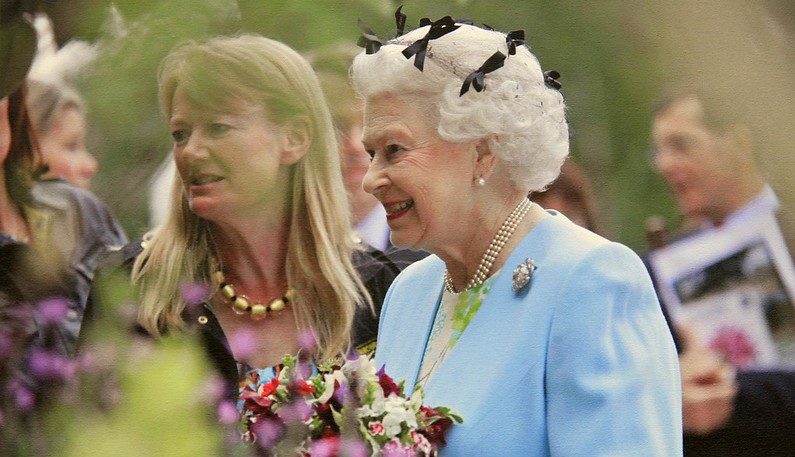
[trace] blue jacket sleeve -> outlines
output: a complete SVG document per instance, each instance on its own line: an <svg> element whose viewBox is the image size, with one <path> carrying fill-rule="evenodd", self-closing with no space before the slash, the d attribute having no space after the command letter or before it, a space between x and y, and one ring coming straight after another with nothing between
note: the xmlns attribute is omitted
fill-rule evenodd
<svg viewBox="0 0 795 457"><path fill-rule="evenodd" d="M611 242L594 249L564 282L564 293L556 307L550 330L547 363L547 419L551 455L556 456L601 456L606 455L673 456L682 454L681 393L677 355L650 280L640 259L626 247Z"/></svg>

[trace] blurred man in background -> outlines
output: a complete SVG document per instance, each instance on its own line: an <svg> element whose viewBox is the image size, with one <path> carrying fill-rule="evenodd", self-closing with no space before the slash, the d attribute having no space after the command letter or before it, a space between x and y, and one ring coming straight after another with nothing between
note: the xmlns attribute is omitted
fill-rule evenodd
<svg viewBox="0 0 795 457"><path fill-rule="evenodd" d="M662 98L654 110L652 128L653 164L671 188L683 219L683 230L693 234L727 227L779 212L780 204L773 190L765 181L754 162L751 133L748 128L710 105L709 98L697 94L683 93ZM753 371L733 371L710 349L700 344L689 329L671 326L679 345L683 392L683 406L686 456L792 456L795 451L795 372L783 370Z"/></svg>

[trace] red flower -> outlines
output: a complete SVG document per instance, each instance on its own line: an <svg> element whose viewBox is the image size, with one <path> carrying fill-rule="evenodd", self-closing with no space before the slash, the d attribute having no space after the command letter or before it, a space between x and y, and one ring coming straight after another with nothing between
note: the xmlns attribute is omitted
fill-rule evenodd
<svg viewBox="0 0 795 457"><path fill-rule="evenodd" d="M280 382L278 377L274 377L266 384L261 385L259 389L259 393L262 397L266 397L271 395L276 392Z"/></svg>
<svg viewBox="0 0 795 457"><path fill-rule="evenodd" d="M419 431L434 445L445 445L446 441L444 437L447 432L453 424L452 420L443 416L435 410L426 406L421 406L420 411L423 417L423 421L429 424Z"/></svg>
<svg viewBox="0 0 795 457"><path fill-rule="evenodd" d="M379 383L382 388L384 396L387 397L391 394L394 393L401 396L401 392L400 388L389 375L386 374L383 365L379 371L375 374L378 376Z"/></svg>
<svg viewBox="0 0 795 457"><path fill-rule="evenodd" d="M309 384L304 380L299 380L290 386L290 390L296 392L301 396L307 396L318 391L315 387Z"/></svg>

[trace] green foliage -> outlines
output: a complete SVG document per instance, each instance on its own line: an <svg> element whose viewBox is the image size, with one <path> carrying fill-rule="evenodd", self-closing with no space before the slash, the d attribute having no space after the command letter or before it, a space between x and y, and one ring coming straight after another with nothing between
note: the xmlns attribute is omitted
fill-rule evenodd
<svg viewBox="0 0 795 457"><path fill-rule="evenodd" d="M582 165L592 185L600 232L642 250L645 246L643 223L647 215L662 214L675 226L677 220L669 191L648 163L650 105L664 87L678 79L698 79L721 89L729 104L738 93L751 107L760 87L748 81L749 73L769 86L765 100L755 108L761 135L766 141L759 156L782 195L795 188L789 175L780 171L792 166L792 138L793 104L777 103L775 94L792 97L792 64L777 61L776 38L762 24L789 8L770 0L770 18L762 7L738 1L698 3L673 0L640 4L613 0L599 1L543 2L539 0L410 0L403 2L409 30L424 16L436 19L447 14L457 18L467 17L502 30L525 29L530 47L539 58L543 68L560 70L563 90L569 104L573 159ZM360 17L384 38L395 32L393 13L399 2L384 0L238 0L239 11L227 8L230 3L193 0L135 2L130 0L120 2L120 10L134 20L125 39L107 40L95 69L83 85L92 111L91 125L102 134L95 149L101 154L101 171L94 188L109 204L133 238L147 229L146 206L148 179L170 147L165 126L157 111L155 74L158 62L174 44L186 38L196 38L238 30L256 32L283 41L303 52L340 40L355 42L359 34L355 21ZM756 52L754 43L773 43L762 53ZM780 44L785 55L793 56L791 44ZM764 116L764 110L775 107L775 116ZM721 46L727 36L734 47ZM774 69L781 78L773 80L770 72ZM783 42L793 33L785 29Z"/></svg>

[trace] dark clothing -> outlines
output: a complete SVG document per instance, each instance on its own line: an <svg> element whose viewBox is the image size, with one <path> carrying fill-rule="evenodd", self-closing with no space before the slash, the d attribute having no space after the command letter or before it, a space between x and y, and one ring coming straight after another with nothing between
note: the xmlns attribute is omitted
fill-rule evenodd
<svg viewBox="0 0 795 457"><path fill-rule="evenodd" d="M63 351L68 354L73 353L80 328L94 273L102 256L108 252L122 247L127 241L124 232L103 203L91 193L60 180L36 182L31 190L33 202L22 209L33 236L33 245L23 244L4 234L0 234L0 306L4 307L22 302L34 303L47 297L60 296L67 299L69 308L63 327Z"/></svg>
<svg viewBox="0 0 795 457"><path fill-rule="evenodd" d="M357 308L352 331L352 346L363 352L370 352L374 349L381 306L389 286L400 271L411 263L412 256L404 257L401 251L392 251L388 254L368 246L365 250L354 252L353 263L373 300L373 310L363 306ZM226 336L208 304L204 304L186 309L183 313L183 318L190 328L196 330L201 341L213 365L222 376L228 386L228 399L237 399L237 388L240 377L237 364L228 346ZM128 245L105 263L111 266L122 265L129 269L137 256L142 250L139 243L133 243ZM85 317L87 322L93 321L94 306L90 304Z"/></svg>

